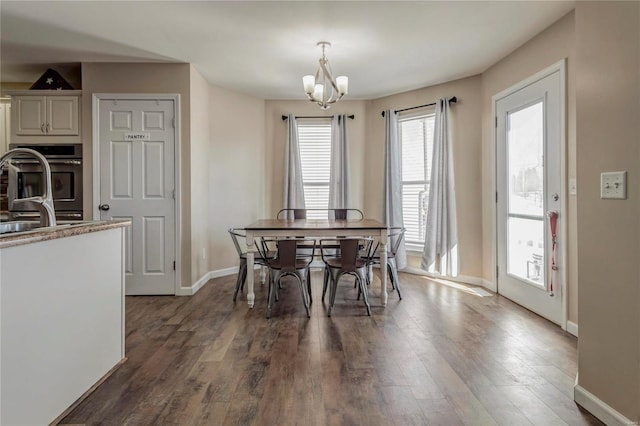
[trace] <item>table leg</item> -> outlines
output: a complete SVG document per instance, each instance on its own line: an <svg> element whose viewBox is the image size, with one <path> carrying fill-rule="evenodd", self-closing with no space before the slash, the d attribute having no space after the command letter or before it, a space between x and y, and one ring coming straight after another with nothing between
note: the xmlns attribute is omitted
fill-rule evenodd
<svg viewBox="0 0 640 426"><path fill-rule="evenodd" d="M254 256L253 252L249 251L246 256L247 264L247 289L248 287L247 294L247 301L250 308L254 307L255 296L254 289Z"/></svg>
<svg viewBox="0 0 640 426"><path fill-rule="evenodd" d="M381 243L380 252L380 260L381 292L380 297L382 306L386 306L388 297L387 290L387 246L386 241Z"/></svg>

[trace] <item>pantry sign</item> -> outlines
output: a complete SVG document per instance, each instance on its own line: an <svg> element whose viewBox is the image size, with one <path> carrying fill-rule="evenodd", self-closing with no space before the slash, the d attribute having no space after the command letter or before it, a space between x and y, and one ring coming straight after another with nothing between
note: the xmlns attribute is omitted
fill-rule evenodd
<svg viewBox="0 0 640 426"><path fill-rule="evenodd" d="M125 133L125 140L127 141L142 140L150 140L150 133L140 132L132 132L128 133Z"/></svg>

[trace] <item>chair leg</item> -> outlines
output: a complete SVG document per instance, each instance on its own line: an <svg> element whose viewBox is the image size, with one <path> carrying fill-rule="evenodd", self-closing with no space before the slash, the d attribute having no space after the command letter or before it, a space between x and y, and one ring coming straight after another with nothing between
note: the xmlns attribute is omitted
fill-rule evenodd
<svg viewBox="0 0 640 426"><path fill-rule="evenodd" d="M366 269L365 274L364 272L363 276L365 283L365 287L363 288L367 288L370 286L370 282L373 278L372 265L370 264ZM360 286L359 287L357 282L354 283L358 288L357 300L360 300L360 297L362 292L362 288Z"/></svg>
<svg viewBox="0 0 640 426"><path fill-rule="evenodd" d="M301 295L308 319L309 317L310 319L309 302L306 298L310 296L307 292L307 285L302 278L302 276L296 275L300 285L300 289ZM307 271L307 275L308 277L308 273Z"/></svg>
<svg viewBox="0 0 640 426"><path fill-rule="evenodd" d="M323 284L322 301L324 302L328 284L329 284L329 267L325 265L324 270Z"/></svg>
<svg viewBox="0 0 640 426"><path fill-rule="evenodd" d="M275 281L272 277L272 279L274 287L273 288L274 294L274 298L276 302L279 301L279 290L282 289L281 276L280 272L276 271L274 274L277 278Z"/></svg>
<svg viewBox="0 0 640 426"><path fill-rule="evenodd" d="M366 307L368 316L371 316L371 312L370 305L368 300L368 296L364 277L359 274L356 274L356 281L359 282L363 295L363 297Z"/></svg>
<svg viewBox="0 0 640 426"><path fill-rule="evenodd" d="M241 260L238 272L236 286L233 298L233 302L236 302L237 299L237 295L240 289L244 287L244 278L246 278L246 260Z"/></svg>
<svg viewBox="0 0 640 426"><path fill-rule="evenodd" d="M393 259L388 259L388 266L389 272L391 276L391 280L394 287L398 294L400 300L402 300L400 289L399 281L395 259L391 258Z"/></svg>
<svg viewBox="0 0 640 426"><path fill-rule="evenodd" d="M266 267L264 266L263 265L260 269L260 281L261 285L264 285L266 280Z"/></svg>
<svg viewBox="0 0 640 426"><path fill-rule="evenodd" d="M268 319L270 318L273 300L277 291L277 287L279 283L280 277L274 275L277 275L271 270L270 275L267 302L268 303L267 308L267 313L266 318Z"/></svg>
<svg viewBox="0 0 640 426"><path fill-rule="evenodd" d="M242 275L240 289L242 291L244 291L244 287L246 282L248 270L247 269L247 265L245 261L245 263L242 271Z"/></svg>
<svg viewBox="0 0 640 426"><path fill-rule="evenodd" d="M330 281L331 279L330 286L331 284L330 293L330 302L328 312L328 316L330 317L333 306L334 306L337 289L337 284L339 280L339 274L336 272L334 275L333 271L330 271Z"/></svg>
<svg viewBox="0 0 640 426"><path fill-rule="evenodd" d="M308 295L309 302L307 303L311 304L313 299L312 298L311 279L310 272L310 268L307 268L306 271L306 279Z"/></svg>

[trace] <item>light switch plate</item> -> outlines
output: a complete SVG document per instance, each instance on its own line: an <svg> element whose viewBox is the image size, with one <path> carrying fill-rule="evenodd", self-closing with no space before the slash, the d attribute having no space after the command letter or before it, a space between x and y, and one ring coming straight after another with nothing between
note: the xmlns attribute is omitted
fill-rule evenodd
<svg viewBox="0 0 640 426"><path fill-rule="evenodd" d="M569 181L569 195L577 195L577 182L576 178L570 178Z"/></svg>
<svg viewBox="0 0 640 426"><path fill-rule="evenodd" d="M626 171L619 171L617 172L605 172L601 173L601 199L626 199Z"/></svg>

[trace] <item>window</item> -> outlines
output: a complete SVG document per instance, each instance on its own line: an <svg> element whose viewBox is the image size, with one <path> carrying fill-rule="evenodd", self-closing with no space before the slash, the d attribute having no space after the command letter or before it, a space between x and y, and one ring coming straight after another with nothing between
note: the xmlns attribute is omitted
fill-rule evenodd
<svg viewBox="0 0 640 426"><path fill-rule="evenodd" d="M331 149L331 119L298 119L298 136L306 209L328 209L329 193ZM313 219L321 219L326 218L326 213L310 211L306 217Z"/></svg>
<svg viewBox="0 0 640 426"><path fill-rule="evenodd" d="M435 113L425 115L400 118L399 122L402 157L402 200L404 225L406 229L405 240L408 249L422 251L425 238L425 230L428 202L435 118Z"/></svg>

